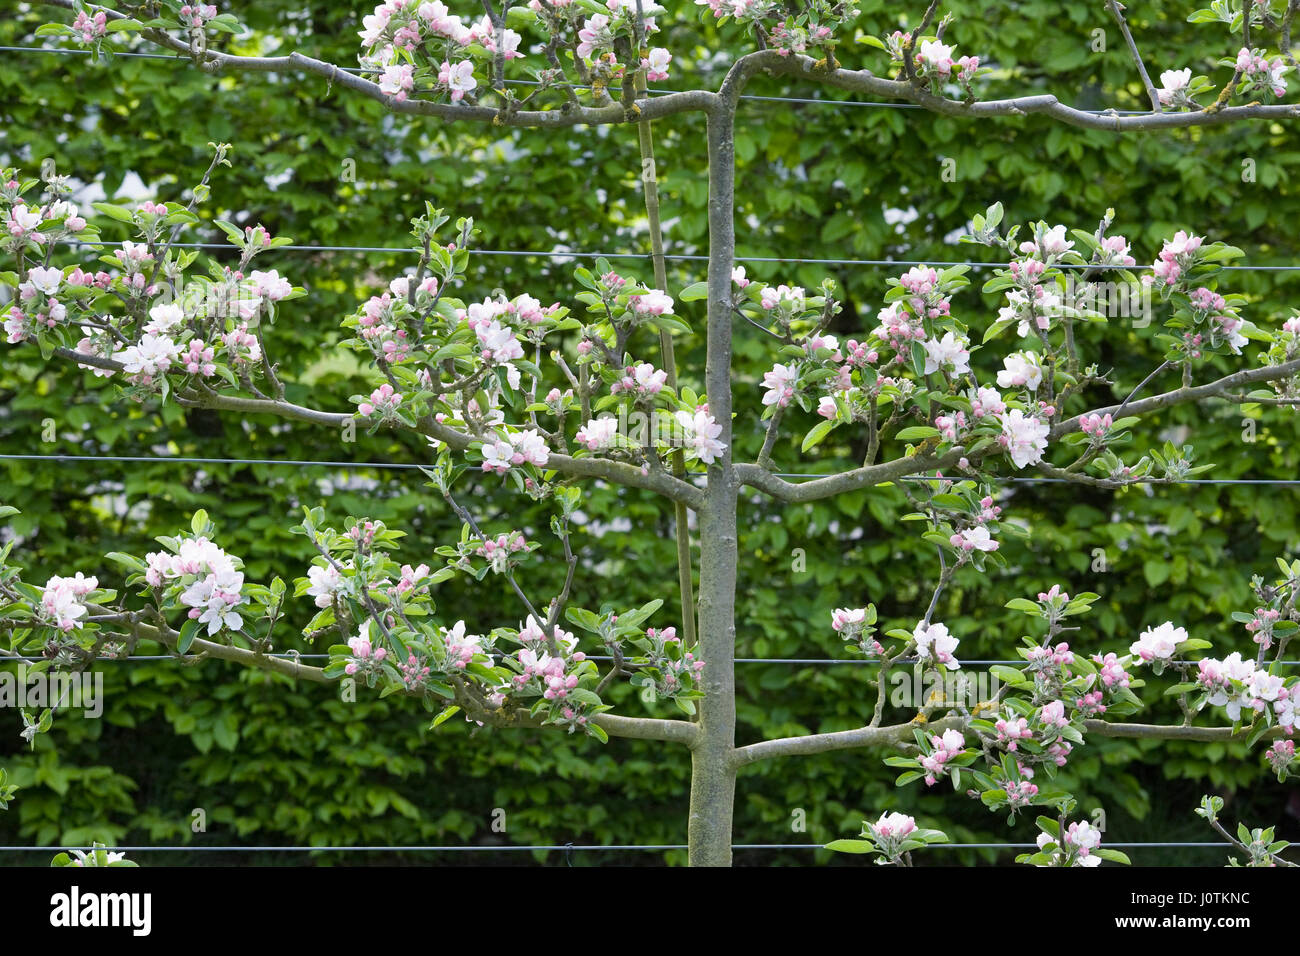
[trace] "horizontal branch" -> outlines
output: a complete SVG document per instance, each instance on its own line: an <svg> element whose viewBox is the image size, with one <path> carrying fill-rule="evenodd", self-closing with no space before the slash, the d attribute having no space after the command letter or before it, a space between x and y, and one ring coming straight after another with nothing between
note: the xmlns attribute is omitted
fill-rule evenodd
<svg viewBox="0 0 1300 956"><path fill-rule="evenodd" d="M614 483L652 491L674 500L679 500L697 510L704 504L704 494L701 489L664 471L642 471L639 467L602 458L578 458L551 452L546 468L571 476L608 480ZM283 400L234 396L190 390L178 393L178 401L190 406L252 414L262 414L336 428L355 418L354 414L323 411L302 406ZM426 418L419 430L421 434L445 443L455 451L464 451L476 438ZM53 351L60 358L108 371L123 372L123 364L114 360L61 347Z"/></svg>
<svg viewBox="0 0 1300 956"><path fill-rule="evenodd" d="M963 457L969 457L973 462L985 456L989 451L969 456L964 446L956 446L942 455L927 454L901 458L884 463L858 468L837 474L800 483L793 483L777 477L766 469L752 463L736 464L735 471L740 483L764 492L782 501L804 503L921 473L954 467ZM1002 451L995 446L990 451Z"/></svg>
<svg viewBox="0 0 1300 956"><path fill-rule="evenodd" d="M143 38L182 57L195 60L204 72L306 72L380 102L395 113L438 117L450 121L466 121L502 126L534 128L564 128L582 125L607 125L632 124L687 112L707 112L717 97L712 92L700 90L679 92L636 101L634 109L628 110L621 102L589 108L569 102L554 110L526 110L502 109L458 103L443 103L412 97L399 101L382 92L378 84L330 63L295 52L286 55L265 57L236 55L209 50L195 56L187 43L161 30L147 29L139 33ZM68 10L75 10L74 0L40 0L45 4ZM123 13L96 6L112 20L128 19Z"/></svg>
<svg viewBox="0 0 1300 956"><path fill-rule="evenodd" d="M1250 119L1289 119L1300 116L1300 106L1291 104L1247 105L1189 112L1159 112L1124 115L1112 110L1096 113L1068 107L1051 94L1036 94L996 100L966 102L934 95L907 81L885 79L865 70L827 69L812 58L800 55L781 55L772 49L748 54L737 61L731 69L738 81L735 86L737 93L747 79L759 73L802 77L824 85L883 98L912 102L932 112L963 118L986 118L1006 116L1044 115L1076 127L1115 132L1162 130L1215 125Z"/></svg>
<svg viewBox="0 0 1300 956"><path fill-rule="evenodd" d="M859 748L897 746L901 744L916 745L911 732L918 729L941 734L946 730L960 726L960 718L950 717L931 723L918 721L886 726L865 726L851 730L773 739L763 741L738 748L733 755L734 765L739 768L762 760L780 757L809 755L833 751Z"/></svg>
<svg viewBox="0 0 1300 956"><path fill-rule="evenodd" d="M781 757L810 755L840 750L874 747L890 747L915 744L911 733L918 729L928 733L941 734L948 729L960 729L963 722L960 717L947 717L932 723L915 721L891 726L865 726L851 730L767 740L739 748L735 751L735 766L742 767L762 760ZM1198 742L1225 742L1246 740L1250 733L1249 728L1234 731L1233 727L1204 727L1177 725L1114 723L1098 720L1085 720L1084 727L1086 733L1101 737L1120 739L1184 740ZM1260 739L1266 740L1281 736L1284 730L1280 727L1274 727Z"/></svg>
<svg viewBox="0 0 1300 956"><path fill-rule="evenodd" d="M206 657L229 661L248 667L316 683L328 683L332 680L326 677L323 668L303 664L290 658L271 656L235 646L223 644L196 637L187 652L187 656ZM166 626L161 627L134 620L123 624L124 628L131 631L137 638L152 641L174 649L180 636L178 632ZM95 605L88 605L88 610L93 614L109 614L112 610Z"/></svg>
<svg viewBox="0 0 1300 956"><path fill-rule="evenodd" d="M1172 406L1202 399L1219 397L1241 386L1267 382L1300 374L1300 358L1274 366L1261 366L1236 372L1202 385L1184 387L1144 399L1102 407L1062 421L1052 428L1049 438L1056 440L1079 430L1080 420L1086 416L1114 414L1123 409L1125 414L1140 415Z"/></svg>
<svg viewBox="0 0 1300 956"><path fill-rule="evenodd" d="M1159 112L1123 115L1113 110L1096 113L1067 106L1050 94L1035 94L997 100L967 102L935 95L910 81L885 79L867 70L829 69L807 56L764 50L744 55L732 65L718 93L706 90L681 91L638 100L630 111L621 102L587 108L569 100L554 110L521 110L436 102L412 96L400 102L381 91L378 84L331 64L296 52L281 56L243 56L208 50L196 57L184 41L159 29L141 30L142 38L196 62L206 72L307 72L380 102L394 112L513 127L544 128L631 124L689 112L708 112L720 105L733 110L747 81L756 74L799 77L843 90L913 103L935 113L965 118L1044 115L1076 127L1116 132L1161 130L1225 124L1241 120L1294 118L1300 115L1300 106L1287 104L1251 104L1186 112ZM44 4L74 11L74 0L40 0ZM96 6L111 19L126 19L124 13Z"/></svg>
<svg viewBox="0 0 1300 956"><path fill-rule="evenodd" d="M550 452L545 468L580 477L605 479L623 485L653 491L671 499L682 501L695 510L702 508L705 498L703 490L665 471L643 470L639 467L608 459L591 457L577 458L562 454ZM462 451L474 440L472 436L440 424L430 419L421 422L422 433L446 444L454 450Z"/></svg>
<svg viewBox="0 0 1300 956"><path fill-rule="evenodd" d="M1002 453L1000 446L993 444L978 452L969 452L962 446L956 446L942 455L926 454L900 458L801 483L786 482L755 463L738 464L735 471L741 483L771 495L779 500L803 503L910 476L953 468L964 456L973 464L991 455ZM1050 430L1050 438L1054 441L1079 430L1080 422L1085 416L1115 414L1122 408L1126 414L1142 415L1180 404L1211 398L1223 397L1243 385L1262 383L1300 374L1300 358L1274 366L1262 366L1233 373L1203 385L1185 387L1144 399L1102 407L1062 421ZM1066 472L1048 464L1041 468L1047 474L1101 487L1121 487L1135 482L1113 482L1075 472Z"/></svg>
<svg viewBox="0 0 1300 956"><path fill-rule="evenodd" d="M603 713L592 718L592 722L613 736L629 739L641 739L680 743L690 747L694 747L699 735L698 725L689 721L652 718L636 718L616 715L611 713Z"/></svg>
<svg viewBox="0 0 1300 956"><path fill-rule="evenodd" d="M336 683L335 679L326 676L322 668L303 664L292 658L272 656L236 646L195 638L185 656L223 660L287 677L321 684ZM672 742L693 746L699 731L696 724L681 720L627 717L603 712L592 718L592 722L614 737ZM180 634L167 626L160 627L139 621L130 621L122 625L139 639L152 641L174 650ZM474 713L475 717L499 727L542 727L540 722L528 718L526 710L522 709L513 715ZM91 604L88 608L95 615L109 614L112 610ZM470 700L457 700L469 712L475 708Z"/></svg>

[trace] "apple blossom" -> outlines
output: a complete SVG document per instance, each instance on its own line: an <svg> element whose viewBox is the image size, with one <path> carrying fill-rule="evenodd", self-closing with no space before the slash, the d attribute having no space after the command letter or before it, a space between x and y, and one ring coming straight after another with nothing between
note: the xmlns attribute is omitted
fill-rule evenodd
<svg viewBox="0 0 1300 956"><path fill-rule="evenodd" d="M1177 283L1183 273L1196 259L1204 240L1180 229L1171 240L1166 240L1158 257L1153 266L1153 275L1166 285L1171 286Z"/></svg>
<svg viewBox="0 0 1300 956"><path fill-rule="evenodd" d="M1160 75L1161 87L1157 90L1159 102L1165 107L1192 107L1196 105L1186 94L1191 81L1192 73L1190 67L1179 70L1165 70Z"/></svg>
<svg viewBox="0 0 1300 956"><path fill-rule="evenodd" d="M185 351L180 356L180 362L187 373L205 378L211 377L215 374L216 368L214 361L215 353L213 348L207 345L200 339L191 339L188 343ZM110 374L100 370L96 370L96 374ZM79 345L78 351L87 351Z"/></svg>
<svg viewBox="0 0 1300 956"><path fill-rule="evenodd" d="M150 308L149 313L150 321L143 327L145 332L157 336L170 336L185 322L185 310L174 303L161 303Z"/></svg>
<svg viewBox="0 0 1300 956"><path fill-rule="evenodd" d="M1006 750L1010 752L1017 752L1019 740L1031 739L1033 734L1029 727L1029 721L1024 717L1009 715L997 720L995 725L998 743L1004 745Z"/></svg>
<svg viewBox="0 0 1300 956"><path fill-rule="evenodd" d="M947 332L942 339L930 339L923 343L926 355L924 374L930 374L941 369L954 376L970 372L968 343L951 332Z"/></svg>
<svg viewBox="0 0 1300 956"><path fill-rule="evenodd" d="M652 48L647 58L643 58L642 66L647 72L647 79L652 82L660 81L668 79L668 68L673 56L666 48Z"/></svg>
<svg viewBox="0 0 1300 956"><path fill-rule="evenodd" d="M456 103L477 87L477 80L473 74L473 62L465 60L454 64L444 61L440 69L437 80L439 84L449 90L451 100Z"/></svg>
<svg viewBox="0 0 1300 956"><path fill-rule="evenodd" d="M221 338L229 360L233 363L239 365L253 365L259 363L262 358L261 346L256 336L249 331L247 324L242 324L224 334Z"/></svg>
<svg viewBox="0 0 1300 956"><path fill-rule="evenodd" d="M1149 628L1141 633L1138 639L1130 647L1130 653L1145 663L1172 659L1178 644L1188 640L1188 632L1183 628L1174 626L1172 622L1166 622L1154 628Z"/></svg>
<svg viewBox="0 0 1300 956"><path fill-rule="evenodd" d="M841 609L836 609L832 614L832 628L837 631L841 630L847 625L859 624L865 620L866 613L865 609L852 609L845 608Z"/></svg>
<svg viewBox="0 0 1300 956"><path fill-rule="evenodd" d="M1067 239L1067 231L1065 225L1057 225L1043 230L1040 240L1034 241L1028 240L1021 243L1019 248L1022 253L1033 256L1038 256L1049 262L1062 255L1074 248L1074 242Z"/></svg>
<svg viewBox="0 0 1300 956"><path fill-rule="evenodd" d="M136 384L151 385L157 377L162 376L179 356L180 348L169 336L144 333L138 343L114 354L113 358L122 363L124 369Z"/></svg>
<svg viewBox="0 0 1300 956"><path fill-rule="evenodd" d="M335 597L343 587L344 581L339 571L333 564L322 566L314 565L308 569L308 575L310 586L305 593L314 598L315 604L318 608L326 608L331 606Z"/></svg>
<svg viewBox="0 0 1300 956"><path fill-rule="evenodd" d="M722 431L722 427L705 409L698 409L693 413L686 411L678 411L675 417L684 434L684 445L687 457L700 460L706 464L713 464L726 448L726 444L717 440Z"/></svg>
<svg viewBox="0 0 1300 956"><path fill-rule="evenodd" d="M1043 705L1038 712L1038 720L1046 727L1053 727L1058 728L1068 726L1070 722L1065 713L1064 704L1061 700L1055 700Z"/></svg>
<svg viewBox="0 0 1300 956"><path fill-rule="evenodd" d="M1015 352L1003 359L1004 368L997 376L997 383L1000 388L1024 387L1035 392L1042 383L1043 372L1038 355L1033 352Z"/></svg>
<svg viewBox="0 0 1300 956"><path fill-rule="evenodd" d="M1047 439L1050 432L1049 426L1035 418L1025 415L1020 409L1012 409L1001 417L1002 431L999 441L1006 449L1016 467L1021 468L1040 462L1047 445Z"/></svg>
<svg viewBox="0 0 1300 956"><path fill-rule="evenodd" d="M971 400L973 417L977 419L989 416L1001 416L1006 410L1005 403L1001 395L996 389L986 386L980 386L975 389Z"/></svg>
<svg viewBox="0 0 1300 956"><path fill-rule="evenodd" d="M501 32L501 45L498 51L497 40L497 31L489 17L486 15L469 28L469 36L472 42L478 42L490 53L501 52L506 60L521 58L523 54L517 52L522 38L516 31L503 28Z"/></svg>
<svg viewBox="0 0 1300 956"><path fill-rule="evenodd" d="M79 12L73 22L72 28L82 43L89 44L106 35L107 29L107 14L101 10L92 14L84 10Z"/></svg>
<svg viewBox="0 0 1300 956"><path fill-rule="evenodd" d="M608 48L612 44L613 35L610 29L610 18L602 14L594 14L587 19L584 25L578 32L578 44L576 50L579 57L590 59L593 53L600 49Z"/></svg>
<svg viewBox="0 0 1300 956"><path fill-rule="evenodd" d="M629 298L629 305L635 313L645 315L672 315L674 308L674 299L661 290L651 289L644 293L634 295Z"/></svg>
<svg viewBox="0 0 1300 956"><path fill-rule="evenodd" d="M1284 780L1295 760L1296 749L1294 740L1278 740L1267 750L1265 755L1274 771L1279 776L1279 780Z"/></svg>
<svg viewBox="0 0 1300 956"><path fill-rule="evenodd" d="M626 368L622 379L611 386L611 394L630 393L640 396L654 396L662 390L667 380L667 371L657 370L651 363L641 363Z"/></svg>
<svg viewBox="0 0 1300 956"><path fill-rule="evenodd" d="M763 383L766 390L761 403L766 406L775 405L781 408L787 407L794 395L795 385L799 376L798 366L792 365L775 364L773 368L764 374Z"/></svg>
<svg viewBox="0 0 1300 956"><path fill-rule="evenodd" d="M999 543L992 538L987 528L981 526L964 530L953 535L951 541L953 546L963 551L968 552L976 550L986 552L996 551L999 547Z"/></svg>
<svg viewBox="0 0 1300 956"><path fill-rule="evenodd" d="M920 758L920 766L926 771L924 779L927 786L933 786L946 771L948 762L965 750L965 738L959 730L949 729L941 735L930 735L929 742L933 752Z"/></svg>
<svg viewBox="0 0 1300 956"><path fill-rule="evenodd" d="M219 572L212 572L190 585L181 595L180 601L191 608L190 617L207 626L208 636L214 635L223 627L238 632L243 626L243 618L233 609L249 600L241 593L244 577L242 571L224 570Z"/></svg>
<svg viewBox="0 0 1300 956"><path fill-rule="evenodd" d="M279 301L292 293L292 286L287 280L280 276L276 270L260 271L254 270L248 277L255 295L274 301Z"/></svg>
<svg viewBox="0 0 1300 956"><path fill-rule="evenodd" d="M1079 421L1079 427L1081 432L1096 439L1103 439L1114 423L1111 414L1103 415L1094 414L1082 416Z"/></svg>
<svg viewBox="0 0 1300 956"><path fill-rule="evenodd" d="M1285 61L1280 57L1270 61L1259 52L1243 47L1237 55L1235 66L1237 71L1242 74L1248 91L1252 93L1270 93L1274 96L1281 97L1286 93L1287 86L1283 76L1289 68Z"/></svg>
<svg viewBox="0 0 1300 956"><path fill-rule="evenodd" d="M459 620L450 628L443 629L443 639L445 643L446 665L454 671L464 671L475 657L486 654L483 637L465 633L466 629L464 620Z"/></svg>
<svg viewBox="0 0 1300 956"><path fill-rule="evenodd" d="M372 392L368 399L361 401L358 405L358 414L364 417L370 417L378 413L383 421L387 421L394 418L403 401L403 395L395 391L389 383L385 382Z"/></svg>
<svg viewBox="0 0 1300 956"><path fill-rule="evenodd" d="M946 625L939 623L931 624L921 621L914 630L913 637L917 646L917 654L920 659L933 661L937 664L941 664L954 671L960 667L960 662L955 658L954 653L959 643L958 639L950 635Z"/></svg>
<svg viewBox="0 0 1300 956"><path fill-rule="evenodd" d="M57 294L63 279L61 270L54 268L47 268L36 266L29 270L27 278L34 288L44 294L50 296Z"/></svg>
<svg viewBox="0 0 1300 956"><path fill-rule="evenodd" d="M44 586L40 606L42 616L60 631L67 632L83 627L80 618L86 617L87 609L82 599L98 586L96 578L85 578L79 571L74 579L56 576L51 577Z"/></svg>
<svg viewBox="0 0 1300 956"><path fill-rule="evenodd" d="M924 40L920 43L917 58L927 72L932 72L942 76L948 76L954 63L952 57L953 47L936 40Z"/></svg>
<svg viewBox="0 0 1300 956"><path fill-rule="evenodd" d="M883 840L900 840L917 829L914 817L894 811L893 813L883 813L879 819L871 828L877 837Z"/></svg>
<svg viewBox="0 0 1300 956"><path fill-rule="evenodd" d="M598 451L608 449L614 445L619 425L618 420L612 417L592 419L586 425L579 429L575 437L576 441L591 451Z"/></svg>
<svg viewBox="0 0 1300 956"><path fill-rule="evenodd" d="M790 287L783 284L775 287L763 287L760 296L760 303L764 309L770 311L781 310L793 314L801 313L805 308L806 297L804 289L800 287Z"/></svg>
<svg viewBox="0 0 1300 956"><path fill-rule="evenodd" d="M540 467L546 465L549 459L549 450L543 437L535 430L530 429L508 434L498 433L497 439L483 444L483 461L482 470L504 474L512 467L530 464Z"/></svg>

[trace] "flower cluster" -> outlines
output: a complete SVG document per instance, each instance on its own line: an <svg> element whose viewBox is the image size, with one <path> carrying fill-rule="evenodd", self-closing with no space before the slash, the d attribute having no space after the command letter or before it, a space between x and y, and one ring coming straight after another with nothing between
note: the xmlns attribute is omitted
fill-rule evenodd
<svg viewBox="0 0 1300 956"><path fill-rule="evenodd" d="M1204 238L1192 235L1180 229L1172 239L1165 241L1152 269L1153 276L1166 286L1174 286L1182 277L1185 271L1191 268L1198 260L1198 254L1204 242Z"/></svg>
<svg viewBox="0 0 1300 956"><path fill-rule="evenodd" d="M611 416L589 420L586 425L579 429L575 436L575 440L589 451L602 451L613 447L617 441L619 425L619 421Z"/></svg>
<svg viewBox="0 0 1300 956"><path fill-rule="evenodd" d="M82 627L81 619L87 615L84 599L99 586L96 577L84 577L80 571L73 577L52 576L44 586L40 604L41 617L49 624L64 632L68 632Z"/></svg>
<svg viewBox="0 0 1300 956"><path fill-rule="evenodd" d="M356 636L348 640L348 645L352 652L352 657L345 666L345 673L349 676L355 676L359 673L366 678L369 686L373 686L375 677L387 655L387 649L383 647L373 647L369 638L365 636Z"/></svg>
<svg viewBox="0 0 1300 956"><path fill-rule="evenodd" d="M922 757L920 762L925 772L925 782L927 786L933 786L939 777L944 775L949 762L965 752L965 739L960 731L950 729L939 735L930 735L929 744L933 748L930 753Z"/></svg>
<svg viewBox="0 0 1300 956"><path fill-rule="evenodd" d="M498 54L508 60L524 56L518 51L523 38L516 31L503 27L498 29L487 16L476 22L466 22L439 0L417 3L406 0L387 0L363 19L363 28L359 33L363 49L360 61L363 67L378 74L380 91L399 102L406 99L418 82L431 82L454 103L477 89L474 58L488 58Z"/></svg>
<svg viewBox="0 0 1300 956"><path fill-rule="evenodd" d="M1127 857L1120 853L1100 850L1102 835L1097 827L1087 822L1073 822L1062 832L1058 821L1044 817L1036 821L1042 831L1037 838L1038 852L1017 857L1017 862L1027 863L1038 866L1063 867L1097 867L1104 858L1124 863L1128 862Z"/></svg>
<svg viewBox="0 0 1300 956"><path fill-rule="evenodd" d="M871 36L864 41L887 52L896 64L908 66L908 52L910 46L910 71L919 83L923 84L932 92L937 93L945 83L958 82L966 97L973 97L971 83L981 73L979 57L973 56L954 57L955 47L936 37L914 38L912 34L896 31L881 40Z"/></svg>
<svg viewBox="0 0 1300 956"><path fill-rule="evenodd" d="M1273 720L1289 734L1294 731L1296 720L1296 694L1286 686L1285 678L1271 674L1268 670L1257 667L1254 662L1235 652L1221 659L1206 658L1197 662L1196 684L1205 692L1205 704L1225 707L1229 717L1235 722L1241 720L1244 712L1264 715L1267 723Z"/></svg>
<svg viewBox="0 0 1300 956"><path fill-rule="evenodd" d="M189 608L188 616L206 628L208 635L213 636L223 628L237 632L243 628L243 618L236 609L249 599L243 594L244 578L240 563L204 535L176 540L172 553L154 552L146 556L145 582L152 588L178 592L178 602Z"/></svg>
<svg viewBox="0 0 1300 956"><path fill-rule="evenodd" d="M1282 57L1277 57L1270 61L1260 51L1243 47L1238 53L1235 63L1235 68L1242 78L1239 94L1251 96L1258 95L1270 95L1281 98L1286 92L1287 86L1283 76L1290 68Z"/></svg>
<svg viewBox="0 0 1300 956"><path fill-rule="evenodd" d="M482 471L505 475L512 467L529 464L539 467L545 466L549 459L549 450L543 437L535 430L530 429L514 432L498 432L494 440L484 443L482 449L483 458Z"/></svg>
<svg viewBox="0 0 1300 956"><path fill-rule="evenodd" d="M875 607L870 604L863 608L840 608L833 611L831 617L831 626L845 641L854 643L860 651L868 656L878 656L884 654L884 648L874 637L877 614Z"/></svg>

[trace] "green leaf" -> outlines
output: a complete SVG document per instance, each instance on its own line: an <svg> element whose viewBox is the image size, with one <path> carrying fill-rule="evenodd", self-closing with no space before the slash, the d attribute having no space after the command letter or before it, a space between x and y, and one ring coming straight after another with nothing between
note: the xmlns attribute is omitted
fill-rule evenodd
<svg viewBox="0 0 1300 956"><path fill-rule="evenodd" d="M902 429L893 436L898 440L903 441L916 441L934 437L938 437L940 433L938 429L931 426L914 426Z"/></svg>
<svg viewBox="0 0 1300 956"><path fill-rule="evenodd" d="M688 302L707 299L708 291L708 285L706 281L700 281L687 286L678 294L677 298L679 301Z"/></svg>
<svg viewBox="0 0 1300 956"><path fill-rule="evenodd" d="M430 725L431 729L439 726L451 717L460 711L459 705L449 705L436 716Z"/></svg>
<svg viewBox="0 0 1300 956"><path fill-rule="evenodd" d="M1036 615L1041 615L1042 609L1038 603L1022 598L1016 598L1007 602L1004 606L1006 608Z"/></svg>
<svg viewBox="0 0 1300 956"><path fill-rule="evenodd" d="M118 221L128 223L133 222L133 215L132 211L116 204L104 202L95 202L91 204L94 209L102 214Z"/></svg>
<svg viewBox="0 0 1300 956"><path fill-rule="evenodd" d="M1143 572L1147 582L1153 588L1159 586L1169 579L1170 571L1170 563L1160 558L1152 558L1143 563Z"/></svg>
<svg viewBox="0 0 1300 956"><path fill-rule="evenodd" d="M879 852L875 845L871 841L862 840L841 839L825 844L824 849L836 852L855 854L869 854Z"/></svg>
<svg viewBox="0 0 1300 956"><path fill-rule="evenodd" d="M187 619L181 627L176 644L176 649L178 653L183 654L187 653L192 645L199 631L202 626L197 619Z"/></svg>
<svg viewBox="0 0 1300 956"><path fill-rule="evenodd" d="M806 451L820 443L830 432L836 425L835 421L827 419L819 422L807 433L802 442L801 450Z"/></svg>

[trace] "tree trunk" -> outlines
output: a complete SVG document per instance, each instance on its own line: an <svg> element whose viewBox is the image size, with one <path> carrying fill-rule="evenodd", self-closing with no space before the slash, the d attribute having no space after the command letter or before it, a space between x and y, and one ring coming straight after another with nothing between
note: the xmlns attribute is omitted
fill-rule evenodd
<svg viewBox="0 0 1300 956"><path fill-rule="evenodd" d="M710 179L709 208L710 240L706 384L709 411L722 428L719 438L727 447L709 469L705 504L700 515L701 541L699 632L700 655L704 661L704 697L700 702L700 734L692 754L692 779L688 835L690 863L694 866L730 866L735 777L734 754L735 747L734 620L737 561L737 490L732 462L731 405L731 276L734 254L734 176L733 105L721 103L708 116L708 134Z"/></svg>
<svg viewBox="0 0 1300 956"><path fill-rule="evenodd" d="M735 783L734 750L735 739L734 616L737 552L736 499L734 492L719 494L726 486L710 484L710 498L701 521L700 653L705 662L704 679L705 696L700 702L700 735L692 753L692 778L688 832L690 864L694 866L729 866L731 861L732 815Z"/></svg>

